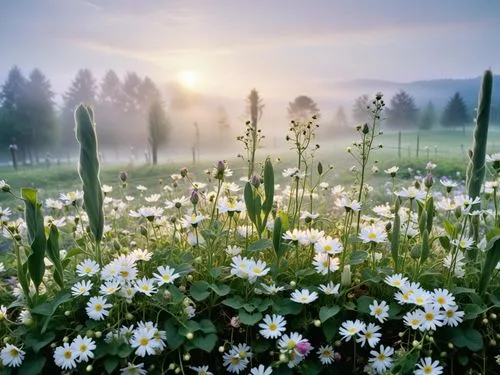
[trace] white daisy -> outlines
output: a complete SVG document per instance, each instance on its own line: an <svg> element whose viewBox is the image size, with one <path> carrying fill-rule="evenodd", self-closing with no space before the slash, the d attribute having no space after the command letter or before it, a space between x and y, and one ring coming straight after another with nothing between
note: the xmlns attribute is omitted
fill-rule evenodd
<svg viewBox="0 0 500 375"><path fill-rule="evenodd" d="M87 314L91 319L96 320L102 320L109 315L109 311L107 309L111 308L113 304L108 304L105 297L98 296L96 297L91 297L87 304L86 309Z"/></svg>
<svg viewBox="0 0 500 375"><path fill-rule="evenodd" d="M255 367L250 370L250 375L271 375L273 371L271 366L266 368L264 365L259 365L259 367Z"/></svg>
<svg viewBox="0 0 500 375"><path fill-rule="evenodd" d="M123 368L120 369L121 375L146 375L148 371L144 369L144 365L143 363L135 364L128 362L128 363L127 367Z"/></svg>
<svg viewBox="0 0 500 375"><path fill-rule="evenodd" d="M383 373L387 370L392 367L393 361L391 357L394 353L394 349L391 347L385 347L381 344L379 351L370 351L370 355L374 356L369 359L369 362L374 370L379 374Z"/></svg>
<svg viewBox="0 0 500 375"><path fill-rule="evenodd" d="M102 295L111 295L113 294L120 289L121 286L120 285L117 281L107 281L102 285L100 287L100 292L98 292Z"/></svg>
<svg viewBox="0 0 500 375"><path fill-rule="evenodd" d="M137 291L146 295L150 296L158 291L157 290L154 284L154 279L148 279L144 277L141 279L136 281L135 286L135 287Z"/></svg>
<svg viewBox="0 0 500 375"><path fill-rule="evenodd" d="M263 322L259 324L260 329L259 333L267 339L272 338L274 339L280 337L282 333L286 331L286 321L283 316L274 314L271 316L267 313L263 320Z"/></svg>
<svg viewBox="0 0 500 375"><path fill-rule="evenodd" d="M330 345L324 345L326 346L322 346L318 349L317 354L321 363L324 365L332 364L334 361L334 350L332 346Z"/></svg>
<svg viewBox="0 0 500 375"><path fill-rule="evenodd" d="M164 267L165 266L161 266L157 268L158 272L153 274L158 283L158 286L161 286L165 284L170 284L174 282L179 276L180 278L180 274L176 273L175 274L175 269L168 266Z"/></svg>
<svg viewBox="0 0 500 375"><path fill-rule="evenodd" d="M314 301L318 298L318 296L317 292L312 292L312 293L307 289L305 289L299 290L298 289L291 293L291 300L298 303L304 304L308 304Z"/></svg>
<svg viewBox="0 0 500 375"><path fill-rule="evenodd" d="M77 362L86 362L90 359L94 359L94 353L91 351L96 349L96 345L94 341L86 336L82 338L79 334L73 341L71 345L72 349L76 353L77 357Z"/></svg>
<svg viewBox="0 0 500 375"><path fill-rule="evenodd" d="M328 284L320 284L319 286L319 290L323 292L326 295L337 295L339 294L340 284L334 284L334 283L330 281Z"/></svg>
<svg viewBox="0 0 500 375"><path fill-rule="evenodd" d="M431 330L435 331L439 327L443 326L444 315L437 306L429 304L429 305L424 306L422 324L420 328L422 330Z"/></svg>
<svg viewBox="0 0 500 375"><path fill-rule="evenodd" d="M454 305L456 306L451 306L447 309L444 311L443 318L443 323L450 326L455 327L460 323L463 321L463 316L466 314L462 311L458 311L458 306Z"/></svg>
<svg viewBox="0 0 500 375"><path fill-rule="evenodd" d="M78 356L72 346L68 343L64 343L63 346L60 346L55 349L53 357L54 357L54 361L56 365L64 370L68 370L76 368L77 365L76 360Z"/></svg>
<svg viewBox="0 0 500 375"><path fill-rule="evenodd" d="M194 367L190 366L189 368L197 373L195 374L197 375L213 375L213 373L209 371L209 366L205 366L207 365L203 366Z"/></svg>
<svg viewBox="0 0 500 375"><path fill-rule="evenodd" d="M88 296L90 291L93 287L93 283L89 280L86 281L84 280L81 281L73 285L71 289L73 297L74 296Z"/></svg>
<svg viewBox="0 0 500 375"><path fill-rule="evenodd" d="M372 323L367 324L361 331L357 333L358 337L355 342L361 343L362 348L367 343L372 349L379 342L382 335L378 332L381 328L381 327Z"/></svg>
<svg viewBox="0 0 500 375"><path fill-rule="evenodd" d="M443 367L439 365L439 361L432 361L432 357L426 357L421 359L419 363L417 363L416 368L414 372L414 375L439 375L443 373Z"/></svg>
<svg viewBox="0 0 500 375"><path fill-rule="evenodd" d="M389 315L388 313L389 311L389 307L385 301L381 301L380 305L377 300L374 300L372 304L369 305L370 313L370 315L376 318L380 323L384 323L387 319Z"/></svg>
<svg viewBox="0 0 500 375"><path fill-rule="evenodd" d="M366 325L362 322L358 320L352 321L353 320L350 320L343 322L340 329L339 330L340 335L341 335L343 340L348 341L359 332L363 330L364 329Z"/></svg>
<svg viewBox="0 0 500 375"><path fill-rule="evenodd" d="M156 353L156 349L158 346L155 340L155 331L152 329L145 328L139 328L135 330L130 342L131 347L136 349L135 354L139 356L144 357L147 355L152 355Z"/></svg>
<svg viewBox="0 0 500 375"><path fill-rule="evenodd" d="M446 289L435 289L432 294L432 299L434 304L438 305L441 309L447 310L452 307L456 305L455 301L455 297Z"/></svg>
<svg viewBox="0 0 500 375"><path fill-rule="evenodd" d="M94 261L90 259L85 259L87 260L82 261L76 268L77 275L81 277L86 276L90 277L96 274L100 269L98 264Z"/></svg>
<svg viewBox="0 0 500 375"><path fill-rule="evenodd" d="M4 366L11 367L19 367L22 363L24 359L25 353L24 351L18 348L14 345L7 343L5 348L2 349L0 353L0 357Z"/></svg>

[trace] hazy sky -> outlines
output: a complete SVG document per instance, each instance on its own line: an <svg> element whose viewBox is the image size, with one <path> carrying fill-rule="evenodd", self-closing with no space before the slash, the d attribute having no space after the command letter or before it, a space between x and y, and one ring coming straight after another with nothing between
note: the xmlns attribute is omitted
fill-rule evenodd
<svg viewBox="0 0 500 375"><path fill-rule="evenodd" d="M111 67L121 75L130 69L149 76L159 82L175 81L185 71L196 72L195 88L202 92L217 92L221 95L235 98L245 96L251 87L256 87L268 97L291 96L313 91L319 95L326 95L331 82L362 78L408 81L421 79L473 77L480 75L486 67L500 73L500 0L216 0L0 0L0 79L2 83L9 68L17 63L26 74L34 67L40 67L51 80L56 93L63 92L79 68L88 67L99 77Z"/></svg>

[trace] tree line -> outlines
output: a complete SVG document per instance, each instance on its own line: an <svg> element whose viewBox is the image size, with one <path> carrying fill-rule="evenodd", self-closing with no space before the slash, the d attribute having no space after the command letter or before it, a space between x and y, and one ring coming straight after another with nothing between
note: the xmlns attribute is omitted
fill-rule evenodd
<svg viewBox="0 0 500 375"><path fill-rule="evenodd" d="M7 78L0 91L0 146L16 145L21 159L33 163L38 161L45 156L41 153L56 149L72 150L76 147L74 132L74 109L82 102L92 105L97 111L99 124L97 130L100 141L108 146L130 145L131 140L136 140L137 144L142 145L147 141L153 150L168 138L169 126L160 91L154 82L148 77L142 78L133 72L128 72L122 80L113 70L108 70L99 84L89 69L80 69L63 96L62 104L58 109L50 82L39 69L35 69L26 78L18 67L13 67L9 72ZM144 140L146 134L150 135Z"/></svg>

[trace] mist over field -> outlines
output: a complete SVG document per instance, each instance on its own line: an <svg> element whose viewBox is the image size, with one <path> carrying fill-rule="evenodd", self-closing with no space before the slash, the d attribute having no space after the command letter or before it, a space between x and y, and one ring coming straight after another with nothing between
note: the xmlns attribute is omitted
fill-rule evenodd
<svg viewBox="0 0 500 375"><path fill-rule="evenodd" d="M5 52L0 57L0 161L7 164L10 160L9 145L16 144L22 162L43 163L45 159L64 161L76 155L77 145L74 136L73 111L81 101L93 105L102 155L106 162L148 160L151 148L148 112L153 103L159 102L164 112L166 130L159 145L160 162L191 157L194 149L206 156L235 156L242 148L236 137L244 133L246 121L250 120L248 96L256 88L263 105L259 126L265 136L261 146L270 151L285 147L284 135L291 120L308 121L312 115L319 115L318 137L324 144L344 136L348 141L356 125L364 122L363 105L379 91L384 94L389 110L382 126L385 131L415 132L422 130L461 129L473 125L481 73L488 68L498 72L500 52L491 46L498 31L497 17L500 13L500 4L494 1L421 1L418 5L391 0L378 7L367 1L347 2L258 1L250 3L226 1L141 2L131 1L52 0L0 3L0 42ZM493 97L491 120L494 125L500 123L500 95L497 90ZM458 107L450 107L451 119L445 120L445 109L458 92ZM499 86L500 80L496 75L494 82Z"/></svg>

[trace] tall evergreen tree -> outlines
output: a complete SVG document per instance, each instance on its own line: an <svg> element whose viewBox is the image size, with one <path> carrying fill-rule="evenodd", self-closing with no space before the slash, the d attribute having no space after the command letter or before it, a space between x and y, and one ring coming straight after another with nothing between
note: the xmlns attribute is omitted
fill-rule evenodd
<svg viewBox="0 0 500 375"><path fill-rule="evenodd" d="M334 128L337 129L345 129L348 125L348 123L346 115L344 110L343 107L339 107L336 113L334 120Z"/></svg>
<svg viewBox="0 0 500 375"><path fill-rule="evenodd" d="M390 107L386 109L387 117L387 121L390 126L401 128L410 128L415 126L417 122L418 116L418 109L415 104L414 98L407 93L403 90L401 90L392 97L390 104Z"/></svg>
<svg viewBox="0 0 500 375"><path fill-rule="evenodd" d="M455 127L462 126L464 133L465 131L465 127L469 120L469 117L467 113L467 107L462 97L458 91L450 98L443 112L441 119L441 124L446 127Z"/></svg>
<svg viewBox="0 0 500 375"><path fill-rule="evenodd" d="M27 89L27 105L29 110L27 124L28 130L31 137L30 145L34 152L37 162L39 162L39 154L42 150L50 152L50 146L56 145L58 138L58 128L55 110L54 95L52 91L50 82L39 69L34 69L31 73L29 79L26 85Z"/></svg>
<svg viewBox="0 0 500 375"><path fill-rule="evenodd" d="M103 78L99 89L98 102L100 106L108 106L117 109L124 105L124 95L122 85L120 80L117 74L112 70L108 70Z"/></svg>
<svg viewBox="0 0 500 375"><path fill-rule="evenodd" d="M144 109L142 106L143 103L141 90L142 82L141 78L134 72L128 72L125 77L123 83L123 89L125 96L125 112L130 113L135 113L139 112ZM147 106L145 110L147 111Z"/></svg>
<svg viewBox="0 0 500 375"><path fill-rule="evenodd" d="M352 111L353 120L354 119L357 123L366 122L370 113L369 106L369 96L365 94L360 96L355 100Z"/></svg>
<svg viewBox="0 0 500 375"><path fill-rule="evenodd" d="M427 130L432 128L435 124L437 120L437 116L434 104L430 100L427 105L420 118L419 124L419 128L423 130Z"/></svg>
<svg viewBox="0 0 500 375"><path fill-rule="evenodd" d="M27 90L27 81L18 67L14 66L9 72L6 81L2 87L0 97L2 112L2 116L0 120L0 141L5 148L11 143L16 143L22 156L22 161L26 161L27 148L29 144L29 133L26 128L28 117L26 90Z"/></svg>
<svg viewBox="0 0 500 375"><path fill-rule="evenodd" d="M289 103L288 109L288 113L289 117L293 120L302 121L306 121L310 120L312 116L319 116L320 112L317 105L314 100L307 96L302 95L295 98L294 101Z"/></svg>
<svg viewBox="0 0 500 375"><path fill-rule="evenodd" d="M96 94L97 88L96 81L92 73L89 69L80 69L77 73L68 90L63 96L64 102L63 108L61 114L61 127L62 125L61 137L65 148L76 149L76 145L77 145L74 134L74 112L76 108L80 103L84 103L93 106L96 104Z"/></svg>
<svg viewBox="0 0 500 375"><path fill-rule="evenodd" d="M152 161L153 165L156 165L158 161L158 151L159 147L167 142L169 137L170 131L170 125L166 114L163 107L159 101L156 101L150 106L148 114L149 130L149 135L148 139L150 147L152 157Z"/></svg>

